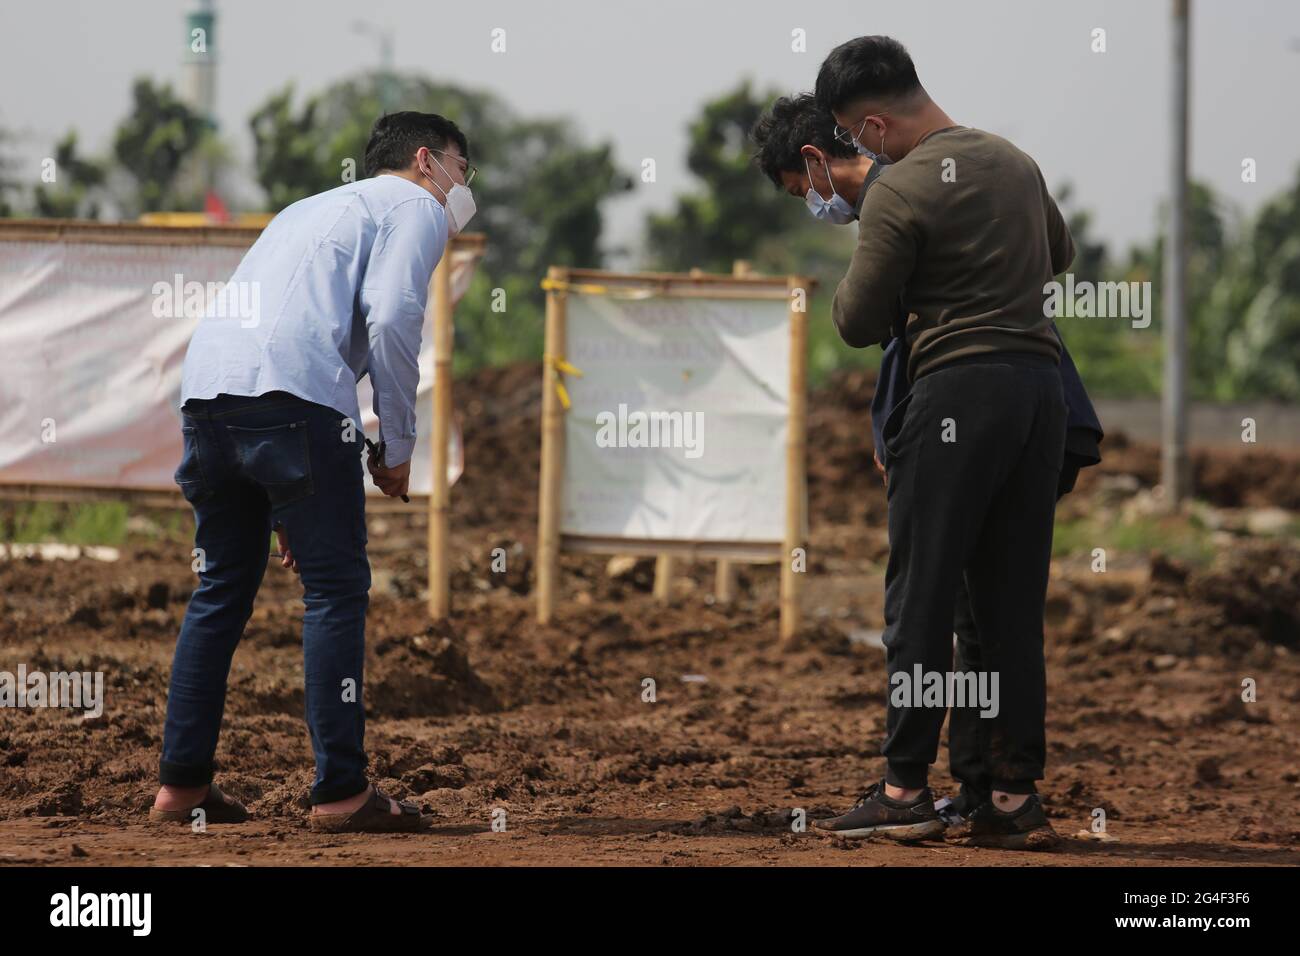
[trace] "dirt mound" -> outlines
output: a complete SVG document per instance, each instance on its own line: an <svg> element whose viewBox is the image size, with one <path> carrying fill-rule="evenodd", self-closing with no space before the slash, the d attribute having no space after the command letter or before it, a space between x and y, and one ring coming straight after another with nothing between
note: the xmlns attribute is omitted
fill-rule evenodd
<svg viewBox="0 0 1300 956"><path fill-rule="evenodd" d="M1173 666L1177 659L1208 655L1229 660L1269 664L1279 655L1300 649L1300 546L1287 541L1245 541L1221 553L1208 568L1196 568L1158 553L1151 556L1147 570L1071 576L1068 582L1053 580L1045 614L1049 629L1079 648L1080 659L1094 655L1103 658L1119 650L1136 650L1163 666Z"/></svg>
<svg viewBox="0 0 1300 956"><path fill-rule="evenodd" d="M1191 570L1175 561L1158 556L1152 562L1151 587L1120 615L1136 646L1146 651L1179 655L1220 654L1232 657L1255 655L1267 661L1271 645L1300 650L1300 549L1289 543L1259 543L1222 553L1209 569Z"/></svg>
<svg viewBox="0 0 1300 956"><path fill-rule="evenodd" d="M874 370L839 371L810 398L808 417L808 450L807 475L810 521L866 525L883 523L886 512L885 490L874 466L874 445L870 407L877 375Z"/></svg>
<svg viewBox="0 0 1300 956"><path fill-rule="evenodd" d="M452 521L468 527L521 525L535 526L539 472L542 369L538 363L518 363L508 366L481 369L454 384L454 397L466 450L465 471L452 492Z"/></svg>
<svg viewBox="0 0 1300 956"><path fill-rule="evenodd" d="M450 623L428 624L420 633L412 635L382 635L367 642L368 661L365 697L368 714L395 718L489 712L499 708L495 693L470 664L463 642L457 639Z"/></svg>
<svg viewBox="0 0 1300 956"><path fill-rule="evenodd" d="M1193 495L1219 507L1229 508L1274 506L1300 511L1300 452L1250 448L1244 444L1240 452L1221 449L1193 449L1191 453ZM1122 432L1109 433L1102 445L1102 466L1083 470L1077 490L1087 493L1095 481L1103 474L1133 474L1147 489L1160 483L1161 465L1159 447L1155 444L1129 442Z"/></svg>

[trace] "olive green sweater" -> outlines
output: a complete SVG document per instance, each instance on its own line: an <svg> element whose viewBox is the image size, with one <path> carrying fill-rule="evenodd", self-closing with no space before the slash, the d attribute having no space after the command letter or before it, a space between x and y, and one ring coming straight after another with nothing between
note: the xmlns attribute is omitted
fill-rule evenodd
<svg viewBox="0 0 1300 956"><path fill-rule="evenodd" d="M858 243L847 273L837 288L831 313L845 343L858 348L884 342L904 326L910 348L909 377L913 380L955 358L1002 351L1029 352L1059 358L1059 343L1044 312L1044 285L1069 266L1075 254L1071 236L1034 160L1006 140L983 131L958 127L931 134L900 161L885 167L862 199Z"/></svg>

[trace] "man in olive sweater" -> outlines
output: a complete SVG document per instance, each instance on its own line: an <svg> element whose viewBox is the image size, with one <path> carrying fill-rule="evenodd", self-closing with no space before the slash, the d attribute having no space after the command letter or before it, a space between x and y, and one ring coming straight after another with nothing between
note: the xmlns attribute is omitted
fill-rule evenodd
<svg viewBox="0 0 1300 956"><path fill-rule="evenodd" d="M844 341L855 348L881 344L898 334L908 344L912 390L890 414L884 428L885 467L888 474L890 556L886 571L885 636L890 683L885 744L887 774L849 811L817 826L845 837L878 835L907 840L942 832L926 782L948 706L979 708L979 751L992 788L990 799L971 813L968 826L972 842L1015 848L1046 848L1057 842L1034 789L1044 773L1046 704L1043 623L1055 504L1065 444L1067 414L1058 367L1061 347L1044 306L1044 286L1074 259L1071 236L1034 160L1000 137L958 125L927 95L903 46L889 37L862 37L838 46L821 66L816 85L817 103L836 117L837 135L883 166L861 200L859 240L847 273L837 289L831 313ZM953 609L964 578L980 638L980 675L953 676Z"/></svg>

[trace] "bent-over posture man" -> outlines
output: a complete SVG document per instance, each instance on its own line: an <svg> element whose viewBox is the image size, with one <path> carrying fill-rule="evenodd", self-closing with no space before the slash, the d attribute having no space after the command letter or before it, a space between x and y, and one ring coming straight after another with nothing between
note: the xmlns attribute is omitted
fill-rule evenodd
<svg viewBox="0 0 1300 956"><path fill-rule="evenodd" d="M1065 449L1067 415L1059 366L1062 346L1044 306L1044 286L1074 259L1072 239L1033 159L998 136L956 125L922 88L909 55L898 41L879 36L858 38L835 48L822 65L816 83L816 102L836 118L838 135L870 158L893 161L865 192L860 211L859 242L831 309L841 336L850 346L867 347L897 336L907 342L910 389L883 425L884 466L888 477L890 556L886 571L885 636L889 674L885 777L843 815L817 824L821 830L850 837L878 834L906 840L936 835L944 829L926 783L949 702L947 692L934 701L922 689L952 687L954 609L963 580L969 594L982 688L993 692L992 706L969 699L962 706L980 711L954 717L954 727L973 735L989 796L969 814L969 834L974 842L1016 848L1048 847L1057 842L1034 788L1044 773L1046 703L1043 622L1055 505Z"/></svg>
<svg viewBox="0 0 1300 956"><path fill-rule="evenodd" d="M154 821L191 821L200 809L205 823L242 822L247 811L212 782L229 668L265 571L271 530L278 532L282 565L300 574L304 590L303 645L307 719L317 768L311 796L313 828L334 831L420 830L430 821L412 804L390 800L369 784L364 739L364 628L369 586L357 381L369 373L381 435L368 461L375 483L390 497L406 494L414 442L418 359L428 283L449 239L474 215L467 139L454 123L436 114L401 112L382 117L373 128L365 153L366 179L296 202L277 215L245 256L229 282L256 291L239 299L260 303L258 314L226 317L211 308L193 335L185 360L181 393L184 451L175 479L195 511L198 583L183 621L172 667Z"/></svg>

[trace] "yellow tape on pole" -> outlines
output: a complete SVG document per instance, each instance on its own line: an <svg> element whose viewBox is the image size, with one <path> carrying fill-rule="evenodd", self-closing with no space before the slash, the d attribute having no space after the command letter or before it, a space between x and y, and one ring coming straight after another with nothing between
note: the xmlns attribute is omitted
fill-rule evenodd
<svg viewBox="0 0 1300 956"><path fill-rule="evenodd" d="M571 402L562 378L563 374L568 374L582 377L582 372L562 357L549 355L544 355L544 364L550 367L557 373L555 379L556 391L562 405L567 411L571 406Z"/></svg>

